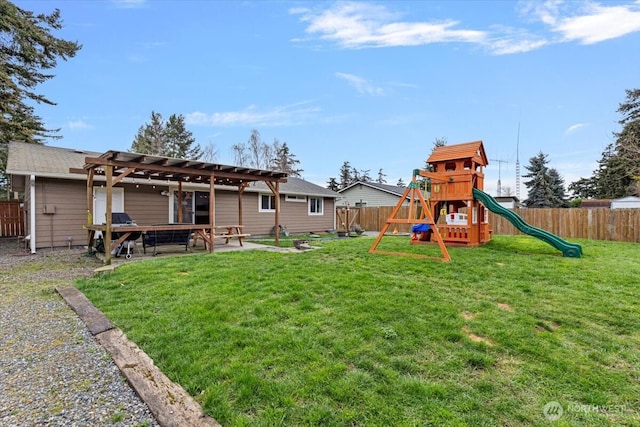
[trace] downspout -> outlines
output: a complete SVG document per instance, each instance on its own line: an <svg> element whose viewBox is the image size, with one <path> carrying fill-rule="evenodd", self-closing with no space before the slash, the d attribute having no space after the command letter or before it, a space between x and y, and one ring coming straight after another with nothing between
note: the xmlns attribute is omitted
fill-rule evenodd
<svg viewBox="0 0 640 427"><path fill-rule="evenodd" d="M32 254L36 254L36 194L35 175L31 175L30 178L30 249Z"/></svg>

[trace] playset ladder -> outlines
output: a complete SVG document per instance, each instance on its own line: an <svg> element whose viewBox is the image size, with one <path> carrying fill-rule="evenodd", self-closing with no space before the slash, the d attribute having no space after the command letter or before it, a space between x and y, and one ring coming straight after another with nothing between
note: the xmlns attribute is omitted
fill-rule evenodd
<svg viewBox="0 0 640 427"><path fill-rule="evenodd" d="M438 228L434 220L430 209L420 190L415 173L412 181L405 190L370 249L369 253L375 253L393 255L406 256L418 258L429 258L445 262L449 262L451 258L439 232ZM418 254L414 254L375 250L387 231L391 224L428 224L433 233L432 237L437 241L443 257L434 257ZM408 218L396 218L402 205L410 194L410 199ZM414 205L416 200L418 200L422 209L421 218L413 219L413 213Z"/></svg>

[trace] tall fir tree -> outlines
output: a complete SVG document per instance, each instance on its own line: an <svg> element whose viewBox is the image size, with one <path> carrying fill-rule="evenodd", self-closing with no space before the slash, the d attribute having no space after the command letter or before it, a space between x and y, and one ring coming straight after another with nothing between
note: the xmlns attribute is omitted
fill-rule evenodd
<svg viewBox="0 0 640 427"><path fill-rule="evenodd" d="M522 177L532 178L524 183L528 190L528 197L523 203L530 208L544 208L553 207L554 193L547 167L548 161L546 154L541 152L529 160L530 164L524 167L530 172Z"/></svg>
<svg viewBox="0 0 640 427"><path fill-rule="evenodd" d="M564 179L555 168L548 169L548 173L553 194L552 207L563 208L570 207L567 199L565 187L565 183Z"/></svg>
<svg viewBox="0 0 640 427"><path fill-rule="evenodd" d="M335 177L331 177L327 183L327 188L330 190L334 191L338 191L340 188L339 184L336 179Z"/></svg>
<svg viewBox="0 0 640 427"><path fill-rule="evenodd" d="M202 151L199 145L195 143L195 139L190 131L187 130L184 121L184 116L172 114L166 123L159 112L152 111L150 122L140 127L132 143L130 150L134 152L168 157L192 159L198 159L202 155Z"/></svg>
<svg viewBox="0 0 640 427"><path fill-rule="evenodd" d="M345 161L340 169L339 176L339 189L343 189L349 186L354 180L353 172L354 168L352 168L349 162Z"/></svg>
<svg viewBox="0 0 640 427"><path fill-rule="evenodd" d="M7 183L6 170L8 143L12 141L19 141L33 143L42 143L47 139L60 139L59 129L48 129L41 118L36 114L34 106L38 104L57 105L42 94L35 92L40 84L56 76L50 71L56 67L59 59L66 60L73 57L82 46L78 43L54 37L54 31L63 29L60 12L57 8L50 14L37 14L20 8L6 0L0 0L0 188L4 189Z"/></svg>
<svg viewBox="0 0 640 427"><path fill-rule="evenodd" d="M380 184L384 184L387 183L386 179L387 175L383 173L383 169L381 167L378 172L376 182Z"/></svg>
<svg viewBox="0 0 640 427"><path fill-rule="evenodd" d="M278 170L286 173L290 176L296 177L300 177L304 169L299 168L300 161L296 159L296 155L291 152L287 143L285 142L281 144L276 138L273 143L273 149L275 156L272 160L270 167L273 170Z"/></svg>

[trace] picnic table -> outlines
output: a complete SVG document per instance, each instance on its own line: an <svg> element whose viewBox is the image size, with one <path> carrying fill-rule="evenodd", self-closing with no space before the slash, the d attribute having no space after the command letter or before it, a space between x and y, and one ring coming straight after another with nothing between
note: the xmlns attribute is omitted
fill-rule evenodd
<svg viewBox="0 0 640 427"><path fill-rule="evenodd" d="M221 239L225 239L225 244L229 243L231 239L237 239L240 245L243 246L243 239L251 235L243 232L243 225L217 225L212 228L214 228L214 235L212 239L208 232L200 233L194 233L193 238L193 245L196 246L199 238L202 238L206 249L208 244L212 243L213 239L217 238Z"/></svg>

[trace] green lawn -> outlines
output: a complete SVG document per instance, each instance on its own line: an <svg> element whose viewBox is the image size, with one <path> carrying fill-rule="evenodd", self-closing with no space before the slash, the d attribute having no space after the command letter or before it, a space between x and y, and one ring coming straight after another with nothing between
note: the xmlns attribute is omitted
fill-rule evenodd
<svg viewBox="0 0 640 427"><path fill-rule="evenodd" d="M373 239L365 237L318 242L322 249L298 253L280 253L260 251L218 253L149 260L121 266L115 272L78 283L78 287L134 341L150 355L165 374L186 388L222 425L378 425L382 426L451 425L551 425L542 410L548 402L559 402L565 413L552 425L640 425L640 247L636 244L582 240L583 258L563 258L551 247L530 237L498 236L490 244L476 248L450 248L452 263L367 253ZM410 246L408 237L385 237L378 249L438 253L436 246Z"/></svg>

